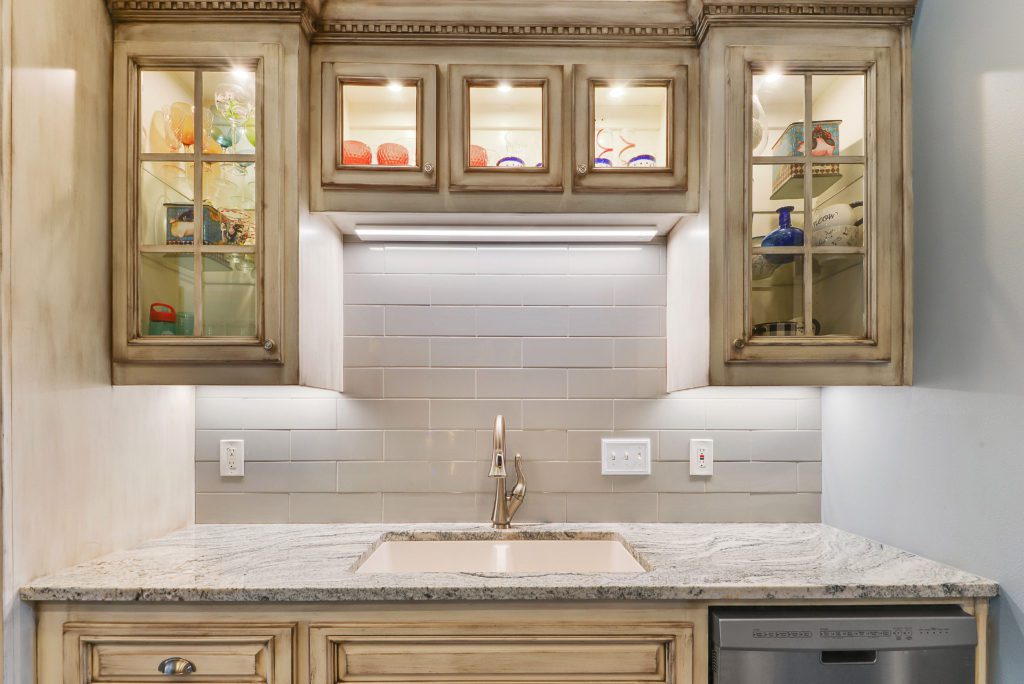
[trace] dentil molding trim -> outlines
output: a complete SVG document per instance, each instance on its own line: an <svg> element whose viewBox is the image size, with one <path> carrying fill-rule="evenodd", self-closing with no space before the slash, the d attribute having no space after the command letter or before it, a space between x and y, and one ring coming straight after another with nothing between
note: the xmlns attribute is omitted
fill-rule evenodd
<svg viewBox="0 0 1024 684"><path fill-rule="evenodd" d="M108 9L115 22L146 21L202 21L250 21L300 24L308 36L315 32L317 10L309 4L309 0L108 0Z"/></svg>
<svg viewBox="0 0 1024 684"><path fill-rule="evenodd" d="M484 42L496 39L519 39L525 41L551 42L566 39L576 42L627 42L632 44L651 42L682 44L693 44L695 34L693 25L571 25L549 24L482 24L447 22L339 21L324 21L318 28L315 40L319 42L381 41L385 40L427 42L435 41L456 42L461 40L469 42Z"/></svg>
<svg viewBox="0 0 1024 684"><path fill-rule="evenodd" d="M747 26L777 22L826 24L831 23L861 23L898 25L910 23L915 13L917 0L863 0L859 2L839 2L824 0L813 2L767 2L754 0L747 2L722 2L714 0L706 0L697 18L696 31L697 40L702 42L710 26L726 26L730 25Z"/></svg>

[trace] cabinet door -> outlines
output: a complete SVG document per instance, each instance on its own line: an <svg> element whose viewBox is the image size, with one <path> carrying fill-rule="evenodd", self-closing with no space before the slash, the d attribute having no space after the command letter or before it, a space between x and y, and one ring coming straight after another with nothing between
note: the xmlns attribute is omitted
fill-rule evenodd
<svg viewBox="0 0 1024 684"><path fill-rule="evenodd" d="M210 362L277 363L281 362L283 252L285 236L281 183L265 181L268 168L279 174L283 168L281 142L280 47L266 44L232 44L230 56L208 44L209 57L189 48L187 58L181 45L118 43L116 57L118 90L115 95L114 264L114 358L120 362Z"/></svg>
<svg viewBox="0 0 1024 684"><path fill-rule="evenodd" d="M728 51L727 195L744 200L726 203L727 361L882 362L892 360L901 340L903 283L902 166L899 73L893 74L889 48L825 48L735 47Z"/></svg>
<svg viewBox="0 0 1024 684"><path fill-rule="evenodd" d="M437 67L432 65L324 63L322 74L322 129L321 152L323 185L338 188L437 189Z"/></svg>
<svg viewBox="0 0 1024 684"><path fill-rule="evenodd" d="M687 67L682 65L666 66L644 65L574 65L574 186L575 190L682 191L687 188Z"/></svg>
<svg viewBox="0 0 1024 684"><path fill-rule="evenodd" d="M449 69L449 111L451 115L450 153L451 189L557 191L562 190L562 92L563 70L562 66L451 65Z"/></svg>

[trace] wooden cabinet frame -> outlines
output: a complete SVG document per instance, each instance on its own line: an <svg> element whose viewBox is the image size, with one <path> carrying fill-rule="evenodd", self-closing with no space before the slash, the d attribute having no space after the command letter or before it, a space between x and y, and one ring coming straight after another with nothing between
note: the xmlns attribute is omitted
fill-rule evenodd
<svg viewBox="0 0 1024 684"><path fill-rule="evenodd" d="M574 189L581 191L686 191L688 184L688 150L689 125L687 104L689 96L689 68L685 65L632 65L578 64L574 66L573 105L573 165ZM667 107L666 146L668 157L666 167L595 169L595 113L594 88L625 81L630 85L649 85L666 86L668 93Z"/></svg>
<svg viewBox="0 0 1024 684"><path fill-rule="evenodd" d="M281 184L264 182L268 168L283 168L282 105L282 62L280 45L265 43L189 43L187 58L182 44L176 42L116 41L114 54L115 62L113 196L113 358L116 363L183 363L280 364L282 360L284 277L285 200ZM257 197L262 198L257 209L258 239L254 249L257 265L257 334L254 338L150 337L141 334L139 289L141 245L138 230L138 177L140 160L139 79L141 69L227 70L240 63L255 68L257 96ZM232 161L232 155L219 155L225 161ZM195 171L197 188L201 165ZM148 161L161 155L146 154Z"/></svg>
<svg viewBox="0 0 1024 684"><path fill-rule="evenodd" d="M559 66L527 65L475 65L453 64L448 68L449 98L450 186L451 190L530 191L555 192L562 190L563 165L561 144L563 127L562 108L563 67ZM470 126L471 118L469 91L472 86L496 85L499 81L542 88L543 168L524 167L516 168L484 167L469 167Z"/></svg>
<svg viewBox="0 0 1024 684"><path fill-rule="evenodd" d="M399 64L331 63L323 63L321 75L321 182L323 186L338 188L367 188L421 190L435 190L438 183L438 78L437 67L433 65ZM417 146L416 165L411 167L392 167L376 165L344 165L342 157L343 138L341 112L341 98L344 84L383 85L394 81L417 87Z"/></svg>

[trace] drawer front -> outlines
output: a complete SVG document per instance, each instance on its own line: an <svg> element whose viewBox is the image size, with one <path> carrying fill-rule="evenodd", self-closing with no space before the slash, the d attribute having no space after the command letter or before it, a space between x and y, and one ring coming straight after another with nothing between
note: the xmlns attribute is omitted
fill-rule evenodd
<svg viewBox="0 0 1024 684"><path fill-rule="evenodd" d="M65 632L66 684L167 682L176 681L260 684L291 684L292 628L276 626L271 628L211 626L87 625L67 625ZM171 663L169 674L163 671L169 659ZM178 674L173 674L175 664L179 665Z"/></svg>
<svg viewBox="0 0 1024 684"><path fill-rule="evenodd" d="M498 683L589 684L686 684L691 682L692 660L692 629L686 625L670 631L623 630L619 633L588 633L584 629L557 634L545 633L542 625L519 634L488 634L482 627L475 636L467 633L389 635L315 627L311 631L311 641L314 684L343 684L367 682L386 684L409 684L421 682L456 682L468 684Z"/></svg>

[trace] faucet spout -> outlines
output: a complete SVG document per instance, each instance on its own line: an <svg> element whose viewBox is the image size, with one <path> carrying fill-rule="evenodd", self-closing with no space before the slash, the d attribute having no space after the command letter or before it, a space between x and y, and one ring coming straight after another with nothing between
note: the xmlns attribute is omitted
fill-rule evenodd
<svg viewBox="0 0 1024 684"><path fill-rule="evenodd" d="M492 460L488 476L496 479L495 500L491 518L492 526L499 529L509 529L513 517L525 498L526 490L526 481L521 465L522 457L518 452L515 457L516 482L511 493L507 493L506 484L507 479L506 458L506 446L505 423L503 416L499 414L495 420L493 437Z"/></svg>

